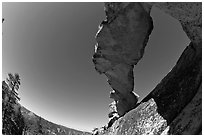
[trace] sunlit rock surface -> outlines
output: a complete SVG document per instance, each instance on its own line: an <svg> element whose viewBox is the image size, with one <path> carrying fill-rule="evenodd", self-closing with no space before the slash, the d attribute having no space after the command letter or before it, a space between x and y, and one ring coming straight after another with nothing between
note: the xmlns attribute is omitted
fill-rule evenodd
<svg viewBox="0 0 204 137"><path fill-rule="evenodd" d="M152 99L148 100L150 101L141 104L135 109L129 112L125 115L116 121L112 126L112 127L107 130L104 134L113 135L130 135L135 134L139 135L146 134L158 134L162 132L167 126L167 122L163 117L158 114L157 110L157 106L154 100Z"/></svg>
<svg viewBox="0 0 204 137"><path fill-rule="evenodd" d="M202 80L202 11L202 2L194 2L186 3L182 2L176 3L156 3L152 2L150 3L105 3L105 9L107 20L103 21L98 32L96 37L97 43L93 60L96 70L100 73L104 73L108 78L109 83L113 89L110 93L110 97L114 99L116 108L120 118L112 122L108 129L98 134L141 134L145 135L150 134L202 134L202 90L201 86ZM181 24L185 32L191 41L182 54L173 68L161 81L150 94L145 97L140 103L137 103L138 99L138 96L132 92L134 85L133 68L142 57L143 55L146 44L153 28L152 20L150 16L151 6L154 6L160 9L164 12L177 19Z"/></svg>
<svg viewBox="0 0 204 137"><path fill-rule="evenodd" d="M126 114L122 117L115 121L111 127L106 130L103 134L121 134L130 135L134 134L136 135L140 134L144 135L153 134L200 134L202 131L202 95L201 97L202 91L201 85L202 77L202 61L201 54L197 54L192 45L191 42L188 47L184 50L176 65L171 71L155 88L152 92L143 99L137 107Z"/></svg>

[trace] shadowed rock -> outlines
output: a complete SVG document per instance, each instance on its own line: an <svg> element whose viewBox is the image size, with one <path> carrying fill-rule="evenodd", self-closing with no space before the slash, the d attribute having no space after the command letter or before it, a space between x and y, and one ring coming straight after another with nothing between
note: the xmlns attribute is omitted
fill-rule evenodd
<svg viewBox="0 0 204 137"><path fill-rule="evenodd" d="M179 114L169 125L163 133L163 134L178 135L184 135L195 134L199 134L202 130L202 84L201 84L197 92L197 93L192 100Z"/></svg>
<svg viewBox="0 0 204 137"><path fill-rule="evenodd" d="M202 134L202 88L201 86L202 80L202 3L200 2L158 3L153 2L149 3L105 3L105 10L107 18L101 25L96 37L97 42L95 52L93 59L96 70L100 73L104 73L108 78L108 82L114 90L110 92L110 98L114 98L115 102L116 108L120 118L112 120L109 127L103 134L124 134L126 135L141 134L145 135L150 134ZM181 24L183 29L191 41L184 51L174 67L162 80L149 95L146 96L141 102L137 104L138 98L132 91L134 86L133 68L142 57L149 36L153 28L152 20L149 14L152 6L155 6L178 20Z"/></svg>
<svg viewBox="0 0 204 137"><path fill-rule="evenodd" d="M107 18L100 26L100 28L96 36L97 43L95 53L93 57L93 61L95 65L96 70L100 73L104 73L108 78L108 82L114 91L111 96L116 102L117 109L117 113L121 116L136 106L138 99L138 97L132 92L134 87L134 83L133 68L141 58L142 58L147 41L153 27L152 20L149 14L150 9L146 8L144 3L105 3L105 10Z"/></svg>
<svg viewBox="0 0 204 137"><path fill-rule="evenodd" d="M178 61L175 67L171 70L167 76L165 76L162 80L149 95L146 96L137 107L129 112L119 119L115 121L111 127L102 134L118 134L133 135L144 134L142 135L155 134L200 134L202 127L202 95L201 97L202 91L201 85L202 73L202 58L201 54L197 54L196 50L193 49L192 42L187 48L186 48L181 56Z"/></svg>

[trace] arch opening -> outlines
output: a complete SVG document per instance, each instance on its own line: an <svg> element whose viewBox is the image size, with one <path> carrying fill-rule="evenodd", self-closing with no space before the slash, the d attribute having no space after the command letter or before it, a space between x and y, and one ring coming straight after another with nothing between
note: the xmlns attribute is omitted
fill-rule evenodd
<svg viewBox="0 0 204 137"><path fill-rule="evenodd" d="M164 76L168 74L175 65L177 61L181 55L186 46L190 43L190 41L186 34L183 30L181 25L179 21L167 14L157 8L153 6L150 14L153 20L154 27L148 41L143 58L142 58L134 68L134 92L135 92L140 96L139 101L139 102L156 87L156 86L164 77Z"/></svg>

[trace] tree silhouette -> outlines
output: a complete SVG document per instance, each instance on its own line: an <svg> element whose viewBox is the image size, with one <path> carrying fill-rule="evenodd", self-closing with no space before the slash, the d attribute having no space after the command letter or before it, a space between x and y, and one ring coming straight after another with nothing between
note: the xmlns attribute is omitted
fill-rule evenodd
<svg viewBox="0 0 204 137"><path fill-rule="evenodd" d="M17 90L18 90L21 83L20 82L20 78L19 74L15 73L15 75L14 75L10 73L8 74L8 78L6 78L6 80L10 89L12 92L11 92L16 101L19 101L20 99L18 96Z"/></svg>
<svg viewBox="0 0 204 137"><path fill-rule="evenodd" d="M4 80L2 83L2 124L3 122L2 132L3 134L12 135L17 135L22 134L24 126L24 122L23 117L21 113L21 107L19 103L17 102L21 99L18 96L17 90L19 89L20 83L20 79L19 74L12 75L10 72L8 75L8 78L6 78L6 83Z"/></svg>

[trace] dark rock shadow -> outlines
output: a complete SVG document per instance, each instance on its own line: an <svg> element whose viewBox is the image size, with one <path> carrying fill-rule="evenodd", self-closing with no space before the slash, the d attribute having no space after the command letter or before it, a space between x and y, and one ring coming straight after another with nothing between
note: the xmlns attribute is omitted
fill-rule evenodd
<svg viewBox="0 0 204 137"><path fill-rule="evenodd" d="M186 105L190 102L197 92L202 80L202 54L201 52L197 52L195 48L196 46L191 42L189 45L184 51L174 67L162 80L155 88L152 92L147 95L140 103L146 102L152 98L153 98L156 103L158 108L157 109L158 113L167 121L167 125L168 125L176 118ZM169 130L170 131L172 131L171 126Z"/></svg>

